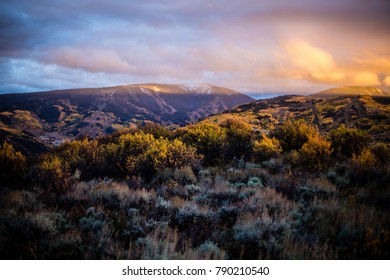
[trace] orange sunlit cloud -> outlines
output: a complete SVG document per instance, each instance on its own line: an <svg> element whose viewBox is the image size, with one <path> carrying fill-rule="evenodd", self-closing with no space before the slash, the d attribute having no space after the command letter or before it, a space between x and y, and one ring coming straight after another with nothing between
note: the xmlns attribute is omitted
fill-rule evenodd
<svg viewBox="0 0 390 280"><path fill-rule="evenodd" d="M160 0L130 1L113 0L108 2L101 0L56 1L44 0L34 1L20 0L1 3L0 16L2 20L0 42L0 93L76 87L95 87L134 83L208 83L229 87L243 92L310 93L335 86L348 85L376 85L389 90L390 62L390 34L387 29L390 24L390 2L381 0L327 0L266 1L250 0L234 1L216 0L182 1L166 0L163 5Z"/></svg>

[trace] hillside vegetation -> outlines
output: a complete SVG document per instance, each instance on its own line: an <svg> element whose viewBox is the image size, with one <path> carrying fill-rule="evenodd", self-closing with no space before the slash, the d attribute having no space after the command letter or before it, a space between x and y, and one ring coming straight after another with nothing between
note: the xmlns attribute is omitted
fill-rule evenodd
<svg viewBox="0 0 390 280"><path fill-rule="evenodd" d="M3 142L0 151L1 184L0 229L0 256L6 259L388 259L390 255L390 177L389 112L388 101L371 97L346 97L330 101L309 97L292 96L260 101L240 106L229 112L209 118L201 122L173 130L157 124L150 123L96 139L82 138L65 143L38 157L26 157L7 142Z"/></svg>
<svg viewBox="0 0 390 280"><path fill-rule="evenodd" d="M343 86L341 87L333 88L322 91L315 94L314 95L314 96L325 97L346 96L344 95L356 95L377 96L390 96L390 94L380 89L375 87L365 86Z"/></svg>
<svg viewBox="0 0 390 280"><path fill-rule="evenodd" d="M0 136L1 136L26 153L40 153L67 140L73 140L77 137L86 136L95 138L128 128L136 127L138 123L149 122L154 122L170 126L184 125L223 111L237 105L250 102L255 99L233 90L206 84L180 85L154 84L142 84L138 85L127 85L103 88L75 89L33 93L0 95Z"/></svg>

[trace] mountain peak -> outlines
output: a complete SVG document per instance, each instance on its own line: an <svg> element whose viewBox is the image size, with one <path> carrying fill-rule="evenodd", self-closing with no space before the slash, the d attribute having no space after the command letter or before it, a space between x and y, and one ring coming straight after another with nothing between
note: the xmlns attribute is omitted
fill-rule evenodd
<svg viewBox="0 0 390 280"><path fill-rule="evenodd" d="M190 94L229 94L227 95L235 94L239 94L239 92L226 88L215 86L210 84L202 83L177 84L167 84L149 83L144 84L129 84L122 87L133 91L131 92L137 91L147 93L153 92L156 93L162 93L181 94L185 93Z"/></svg>

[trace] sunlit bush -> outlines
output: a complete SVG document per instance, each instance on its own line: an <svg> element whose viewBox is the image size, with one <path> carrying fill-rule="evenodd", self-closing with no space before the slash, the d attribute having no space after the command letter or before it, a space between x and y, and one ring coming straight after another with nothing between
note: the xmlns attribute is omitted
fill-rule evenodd
<svg viewBox="0 0 390 280"><path fill-rule="evenodd" d="M310 136L308 141L304 144L300 150L302 157L303 162L305 166L313 170L321 170L325 168L330 157L332 151L331 147L331 143L324 139L323 139L317 135L313 136Z"/></svg>
<svg viewBox="0 0 390 280"><path fill-rule="evenodd" d="M274 134L277 139L280 140L283 151L298 150L308 141L311 136L318 134L318 129L315 127L309 124L303 120L288 120L283 124L275 129Z"/></svg>
<svg viewBox="0 0 390 280"><path fill-rule="evenodd" d="M329 132L329 138L334 152L350 157L354 154L359 154L367 145L369 141L369 137L366 133L361 130L354 128L346 128L345 126L341 126L336 129Z"/></svg>
<svg viewBox="0 0 390 280"><path fill-rule="evenodd" d="M263 133L261 141L255 141L253 147L253 158L257 161L259 162L270 159L270 158L279 156L281 154L282 150L279 140L275 138L269 138L264 134Z"/></svg>
<svg viewBox="0 0 390 280"><path fill-rule="evenodd" d="M37 178L39 183L42 187L48 194L63 193L67 191L72 183L72 177L67 166L65 162L63 162L60 158L56 156L52 157L47 155L40 163L37 169Z"/></svg>
<svg viewBox="0 0 390 280"><path fill-rule="evenodd" d="M3 142L3 143L0 147L0 184L3 185L15 187L15 185L18 185L26 175L26 158L22 154L22 153L15 150L12 145L7 142Z"/></svg>

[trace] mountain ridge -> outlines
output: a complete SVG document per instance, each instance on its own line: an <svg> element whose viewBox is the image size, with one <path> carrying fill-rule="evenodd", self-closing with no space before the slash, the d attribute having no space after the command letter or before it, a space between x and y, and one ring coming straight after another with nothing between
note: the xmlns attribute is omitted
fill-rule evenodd
<svg viewBox="0 0 390 280"><path fill-rule="evenodd" d="M323 97L330 97L346 95L359 95L380 96L390 96L390 94L376 87L370 86L340 86L342 87L338 87L332 88L312 94L312 96Z"/></svg>
<svg viewBox="0 0 390 280"><path fill-rule="evenodd" d="M140 123L147 122L154 122L169 126L176 126L194 122L200 119L229 109L237 105L256 100L234 90L207 84L130 84L118 86L98 88L92 88L70 89L28 93L8 94L0 95L0 138L24 138L27 142L33 138L39 142L59 143L64 140L84 135L91 137L96 137L109 134L115 131L133 127Z"/></svg>

